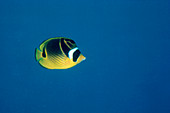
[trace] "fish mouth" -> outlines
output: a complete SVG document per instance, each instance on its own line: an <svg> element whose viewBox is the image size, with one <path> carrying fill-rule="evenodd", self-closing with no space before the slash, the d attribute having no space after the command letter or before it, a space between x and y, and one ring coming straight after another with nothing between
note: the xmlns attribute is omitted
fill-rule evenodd
<svg viewBox="0 0 170 113"><path fill-rule="evenodd" d="M86 60L86 57L84 57L83 60Z"/></svg>

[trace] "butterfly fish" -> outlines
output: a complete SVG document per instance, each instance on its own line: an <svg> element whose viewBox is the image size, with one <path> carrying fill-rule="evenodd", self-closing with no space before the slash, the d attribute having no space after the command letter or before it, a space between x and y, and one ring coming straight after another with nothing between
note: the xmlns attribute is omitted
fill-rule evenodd
<svg viewBox="0 0 170 113"><path fill-rule="evenodd" d="M40 47L38 48L36 48L35 53L36 61L39 62L40 65L48 69L67 69L72 67L78 64L84 60L86 59L81 53L78 48L76 44L72 39L61 37L57 37L55 38L51 38L41 43Z"/></svg>

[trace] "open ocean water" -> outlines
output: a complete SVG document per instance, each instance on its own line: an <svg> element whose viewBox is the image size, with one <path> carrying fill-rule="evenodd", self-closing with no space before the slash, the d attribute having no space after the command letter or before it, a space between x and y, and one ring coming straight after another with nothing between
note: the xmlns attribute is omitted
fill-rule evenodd
<svg viewBox="0 0 170 113"><path fill-rule="evenodd" d="M170 113L170 1L160 0L0 0L0 33L1 51L0 97L0 113ZM49 38L61 36L73 39L77 44L81 52L86 58L86 60L72 68L65 70L49 70L42 67L35 61L35 50L41 42Z"/></svg>

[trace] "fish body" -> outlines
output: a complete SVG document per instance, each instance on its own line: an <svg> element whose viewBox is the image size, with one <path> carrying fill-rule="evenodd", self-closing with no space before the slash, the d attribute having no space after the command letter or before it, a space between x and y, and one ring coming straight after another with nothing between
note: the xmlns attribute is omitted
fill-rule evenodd
<svg viewBox="0 0 170 113"><path fill-rule="evenodd" d="M72 67L78 64L82 61L86 59L81 53L78 48L75 42L71 39L63 37L57 37L55 38L51 38L41 43L41 44L39 48L36 48L35 53L36 61L38 61L40 65L48 69L67 69Z"/></svg>

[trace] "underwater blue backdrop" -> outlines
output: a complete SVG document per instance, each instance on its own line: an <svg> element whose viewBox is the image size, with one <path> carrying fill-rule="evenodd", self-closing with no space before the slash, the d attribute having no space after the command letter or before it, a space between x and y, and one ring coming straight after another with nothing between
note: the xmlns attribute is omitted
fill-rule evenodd
<svg viewBox="0 0 170 113"><path fill-rule="evenodd" d="M0 0L0 32L1 52L0 97L0 113L170 113L170 1L160 0ZM76 42L83 55L86 56L86 60L72 68L65 70L49 70L41 67L35 60L35 48L39 47L39 44L46 39L60 36L70 38Z"/></svg>

